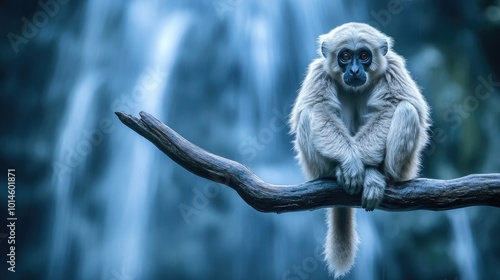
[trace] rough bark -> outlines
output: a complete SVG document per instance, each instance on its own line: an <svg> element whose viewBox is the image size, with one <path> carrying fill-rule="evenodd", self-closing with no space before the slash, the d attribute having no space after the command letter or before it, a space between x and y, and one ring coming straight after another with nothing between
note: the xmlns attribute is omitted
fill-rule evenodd
<svg viewBox="0 0 500 280"><path fill-rule="evenodd" d="M240 163L212 154L186 140L172 129L153 116L144 112L140 112L141 119L117 111L117 115L124 124L150 141L177 163L192 173L205 178L228 186L237 191L244 201L257 210L263 212L274 212L279 213L295 211L311 210L319 208L337 206L360 207L361 195L347 195L334 179L322 179L311 181L298 185L275 185L264 182L248 168ZM417 179L400 183L386 188L383 201L377 209L391 211L432 210L438 211L477 205L484 205L500 207L500 174L475 174L451 180Z"/></svg>

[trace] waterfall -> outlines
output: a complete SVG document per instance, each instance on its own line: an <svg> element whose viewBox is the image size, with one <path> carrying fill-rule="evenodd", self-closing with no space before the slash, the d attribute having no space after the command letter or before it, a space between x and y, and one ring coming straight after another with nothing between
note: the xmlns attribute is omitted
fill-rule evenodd
<svg viewBox="0 0 500 280"><path fill-rule="evenodd" d="M154 1L132 1L123 6L119 2L89 1L86 8L88 13L84 25L85 35L74 45L81 45L81 59L83 63L73 90L68 93L68 104L60 128L60 136L54 167L54 180L56 204L53 231L53 245L51 257L51 279L67 279L68 275L75 275L75 279L111 279L126 275L142 275L143 258L141 251L145 245L142 241L147 239L145 230L151 209L144 205L149 205L155 190L158 170L154 168L156 148L138 138L131 139L129 130L117 129L113 109L140 109L159 116L169 111L169 96L165 91L169 75L179 51L180 45L191 20L187 14L180 12L166 14L155 11ZM125 16L124 22L118 26L116 32L123 32L123 38L150 56L130 57L141 70L125 69L112 76L100 75L102 67L94 54L102 48L119 46L106 46L107 36L113 36L102 27L115 10L121 10ZM99 96L105 83L118 83L123 78L136 76L129 91L113 99L109 106L102 106L103 98ZM106 141L114 143L106 147L111 158L99 157L103 163L99 175L92 172L89 161L101 144ZM88 211L97 211L102 218L101 224L88 217ZM85 190L75 190L76 187L88 187L77 182L84 179L93 186ZM55 81L65 80L65 71L56 71ZM87 209L80 202L85 201L97 209ZM58 68L67 68L66 61L60 59ZM67 40L61 40L61 49L66 47ZM74 166L68 165L68 157L72 158ZM146 44L137 44L138 39ZM111 58L109 63L117 63ZM104 107L100 112L95 112Z"/></svg>
<svg viewBox="0 0 500 280"><path fill-rule="evenodd" d="M447 214L452 226L453 234L452 249L452 253L459 271L461 279L469 279L474 280L478 279L477 270L477 261L475 243L472 235L471 226L465 209L457 209L459 210L448 211Z"/></svg>
<svg viewBox="0 0 500 280"><path fill-rule="evenodd" d="M317 56L317 36L346 21L372 21L369 1L361 1L354 6L347 1L186 0L130 0L126 1L90 0L73 6L79 9L74 18L63 22L64 27L49 36L57 37L56 63L47 94L47 118L44 124L57 127L55 149L51 157L53 173L49 190L54 202L51 211L47 259L50 269L44 279L93 279L114 280L137 279L307 279L329 279L321 253L325 230L324 211L308 211L279 215L259 213L244 203L234 191L199 178L183 170L150 143L120 123L113 112L120 111L135 115L142 111L153 114L178 131L190 141L214 153L244 163L264 180L274 184L298 184L305 180L293 156L286 120L309 62ZM345 279L399 279L420 268L417 260L400 261L412 232L433 212L409 211L395 220L393 213L376 214L357 211L358 227L361 243L353 271ZM453 232L453 259L463 279L479 279L475 245L466 210L448 212ZM446 66L430 66L417 56L414 74L431 75ZM184 206L197 212L187 220L180 210ZM432 226L426 224L426 238L434 233ZM422 241L415 238L413 249ZM70 13L61 6L61 13Z"/></svg>

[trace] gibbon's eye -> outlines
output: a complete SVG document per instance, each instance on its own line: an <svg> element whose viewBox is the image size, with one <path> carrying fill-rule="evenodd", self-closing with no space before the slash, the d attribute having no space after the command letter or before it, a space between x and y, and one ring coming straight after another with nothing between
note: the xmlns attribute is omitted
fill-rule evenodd
<svg viewBox="0 0 500 280"><path fill-rule="evenodd" d="M341 53L340 57L342 61L349 61L351 59L351 55L346 51L345 51Z"/></svg>
<svg viewBox="0 0 500 280"><path fill-rule="evenodd" d="M369 54L365 51L364 51L360 53L359 58L360 60L365 61L369 59Z"/></svg>

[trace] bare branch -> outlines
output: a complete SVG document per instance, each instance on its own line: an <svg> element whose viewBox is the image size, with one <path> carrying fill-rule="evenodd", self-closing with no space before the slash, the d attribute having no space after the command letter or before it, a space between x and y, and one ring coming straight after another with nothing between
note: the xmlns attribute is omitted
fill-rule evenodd
<svg viewBox="0 0 500 280"><path fill-rule="evenodd" d="M240 163L212 154L193 144L185 139L153 116L144 112L140 113L141 119L117 111L116 114L123 123L150 141L177 163L192 173L210 180L227 185L233 189L251 206L260 212L273 212L277 213L308 210L336 206L360 207L361 195L347 195L334 179L324 179L316 180L297 185L274 185L264 182L248 168ZM477 205L484 205L500 207L500 174L476 174L450 180L418 179L400 183L393 186L388 186L385 192L383 201L377 209L390 211L431 210L445 210Z"/></svg>

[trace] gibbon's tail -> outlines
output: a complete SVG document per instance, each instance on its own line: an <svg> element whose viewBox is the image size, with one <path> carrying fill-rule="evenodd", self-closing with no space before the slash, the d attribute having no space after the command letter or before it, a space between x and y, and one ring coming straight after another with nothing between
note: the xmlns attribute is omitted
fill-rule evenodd
<svg viewBox="0 0 500 280"><path fill-rule="evenodd" d="M343 276L350 270L354 262L355 256L359 242L358 236L356 231L355 210L351 208L332 208L327 210L327 221L328 229L326 237L325 248L324 252L329 271L336 278Z"/></svg>

